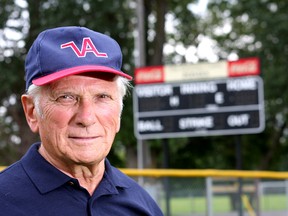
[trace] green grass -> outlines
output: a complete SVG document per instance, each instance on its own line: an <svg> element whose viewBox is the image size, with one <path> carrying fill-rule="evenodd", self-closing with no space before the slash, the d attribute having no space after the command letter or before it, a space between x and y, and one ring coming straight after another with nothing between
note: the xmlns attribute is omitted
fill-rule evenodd
<svg viewBox="0 0 288 216"><path fill-rule="evenodd" d="M172 215L184 214L199 213L206 213L206 197L186 197L184 198L172 198L170 202L170 208ZM266 195L261 197L260 202L260 211L284 211L288 209L288 198L284 195ZM230 200L228 196L215 196L212 201L213 203L213 213L223 213L232 211ZM165 203L164 200L161 204L162 209L165 211ZM245 211L245 205L244 208Z"/></svg>
<svg viewBox="0 0 288 216"><path fill-rule="evenodd" d="M190 197L191 198L173 198L170 202L170 207L172 214L172 215L176 215L180 213L186 214L193 213L205 213L206 211L206 198L204 197L198 197L194 198ZM228 212L231 210L229 197L222 196L224 197L218 197L213 199L213 212L215 213ZM165 203L162 203L162 209L165 209Z"/></svg>
<svg viewBox="0 0 288 216"><path fill-rule="evenodd" d="M260 202L261 210L265 211L274 210L287 210L288 208L288 197L284 195L266 195L262 197L261 198Z"/></svg>

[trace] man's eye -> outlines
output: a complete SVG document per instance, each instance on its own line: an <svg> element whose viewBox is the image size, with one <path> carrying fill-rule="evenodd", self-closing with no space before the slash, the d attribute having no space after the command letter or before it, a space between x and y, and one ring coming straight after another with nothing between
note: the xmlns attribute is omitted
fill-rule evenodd
<svg viewBox="0 0 288 216"><path fill-rule="evenodd" d="M77 101L77 97L76 97L72 95L63 95L59 96L56 100L57 102L66 103L76 102Z"/></svg>
<svg viewBox="0 0 288 216"><path fill-rule="evenodd" d="M107 99L105 98L110 99L112 98L110 95L106 94L101 94L97 97L104 99Z"/></svg>

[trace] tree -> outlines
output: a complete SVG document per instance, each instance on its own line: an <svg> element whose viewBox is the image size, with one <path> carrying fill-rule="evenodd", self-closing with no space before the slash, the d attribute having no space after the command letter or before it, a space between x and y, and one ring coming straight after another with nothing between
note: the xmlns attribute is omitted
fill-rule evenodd
<svg viewBox="0 0 288 216"><path fill-rule="evenodd" d="M288 31L286 24L288 17L287 13L288 3L283 0L252 1L246 0L239 1L213 0L209 6L209 20L206 24L205 33L210 36L217 42L219 52L217 53L222 59L226 59L233 54L241 57L258 56L261 60L265 91L266 125L266 130L261 134L253 136L245 136L246 148L253 149L254 168L265 169L277 169L275 170L287 169L286 161L287 151L287 111L288 93L287 85L288 77L287 70L288 66L287 59L288 52L287 39L286 35ZM248 153L245 157L249 157Z"/></svg>

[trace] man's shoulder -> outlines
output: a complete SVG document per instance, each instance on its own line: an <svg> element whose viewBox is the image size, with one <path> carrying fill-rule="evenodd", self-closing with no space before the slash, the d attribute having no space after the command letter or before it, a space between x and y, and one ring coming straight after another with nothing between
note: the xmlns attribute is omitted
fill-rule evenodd
<svg viewBox="0 0 288 216"><path fill-rule="evenodd" d="M113 173L113 177L115 181L119 184L123 184L122 186L125 187L139 187L138 183L133 179L127 175L125 174L119 169L115 167L111 166L111 169ZM118 185L120 186L122 185Z"/></svg>
<svg viewBox="0 0 288 216"><path fill-rule="evenodd" d="M16 174L18 171L22 169L21 164L20 166L20 161L18 161L8 166L0 172L0 178L2 178L6 176L6 175L10 175L14 173Z"/></svg>
<svg viewBox="0 0 288 216"><path fill-rule="evenodd" d="M7 188L10 184L12 187L18 185L15 183L19 183L20 178L22 182L23 178L23 175L24 177L25 173L22 167L20 162L18 161L4 169L4 170L0 172L0 184L2 189L5 185Z"/></svg>
<svg viewBox="0 0 288 216"><path fill-rule="evenodd" d="M134 196L139 196L143 197L143 196L149 199L150 199L150 195L148 193L136 180L131 177L127 175L117 168L113 167L112 167L114 175L114 181L116 182L116 186L126 188L126 192L130 193Z"/></svg>
<svg viewBox="0 0 288 216"><path fill-rule="evenodd" d="M137 183L134 179L127 175L117 168L111 166L111 170L114 176L114 180L116 184L116 186L124 188L122 190L118 190L120 196L115 196L121 199L122 204L126 202L128 206L132 206L136 209L140 207L145 209L145 211L150 212L142 215L163 215L160 209L153 198L151 196L146 189L145 189Z"/></svg>

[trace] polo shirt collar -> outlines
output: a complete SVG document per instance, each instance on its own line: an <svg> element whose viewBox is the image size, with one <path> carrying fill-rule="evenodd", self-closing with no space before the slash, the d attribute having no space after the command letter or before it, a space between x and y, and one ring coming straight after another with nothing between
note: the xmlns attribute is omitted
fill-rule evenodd
<svg viewBox="0 0 288 216"><path fill-rule="evenodd" d="M40 143L37 143L32 145L28 151L21 160L23 168L31 180L41 193L46 193L55 189L63 185L72 179L72 178L63 173L59 170L57 169L42 157L38 151L39 147L40 147Z"/></svg>
<svg viewBox="0 0 288 216"><path fill-rule="evenodd" d="M56 168L47 161L42 156L38 151L41 143L37 143L33 144L21 160L22 165L25 171L31 180L40 192L44 194L53 190L65 184L70 181L76 181ZM125 180L126 176L117 169L113 167L107 159L105 159L105 172L103 178L100 183L95 192L102 194L118 194L118 188L129 188L129 183Z"/></svg>
<svg viewBox="0 0 288 216"><path fill-rule="evenodd" d="M127 182L126 175L124 178L124 174L119 171L119 170L112 166L108 160L109 159L105 159L105 172L102 181L106 181L110 183L115 189L118 188L129 188L129 184Z"/></svg>

